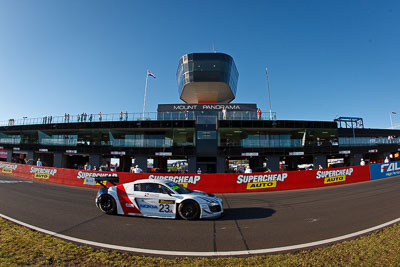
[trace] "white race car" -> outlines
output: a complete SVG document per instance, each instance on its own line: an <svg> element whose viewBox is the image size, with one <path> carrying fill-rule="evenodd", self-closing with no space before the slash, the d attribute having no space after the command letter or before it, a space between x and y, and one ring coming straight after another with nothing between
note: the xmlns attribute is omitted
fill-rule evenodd
<svg viewBox="0 0 400 267"><path fill-rule="evenodd" d="M189 220L220 217L223 213L223 204L222 199L214 195L205 193L200 191L194 191L184 187L174 182L166 180L161 180L145 179L118 185L114 184L119 181L117 177L113 177L107 178L103 177L94 179L104 187L98 191L96 199L96 204L104 213L126 215L150 217L167 218L173 219L177 217L177 213L181 218ZM106 187L104 182L112 182L114 186Z"/></svg>

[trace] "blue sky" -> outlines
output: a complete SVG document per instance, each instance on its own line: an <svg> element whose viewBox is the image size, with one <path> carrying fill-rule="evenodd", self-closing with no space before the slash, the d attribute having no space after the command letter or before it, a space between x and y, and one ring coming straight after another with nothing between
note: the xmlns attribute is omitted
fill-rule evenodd
<svg viewBox="0 0 400 267"><path fill-rule="evenodd" d="M366 128L390 128L390 113L397 112L393 117L394 124L400 124L400 1L304 1L300 0L266 1L199 1L57 0L0 0L0 80L1 104L0 121L19 118L82 113L97 113L142 112L146 69L150 69L158 78L149 80L145 111L156 111L158 104L180 103L175 76L179 58L187 53L212 51L213 43L217 52L227 53L233 57L239 72L238 90L234 103L255 103L264 111L268 110L268 95L264 69L268 66L273 110L281 120L317 120L330 121L339 116L363 117Z"/></svg>

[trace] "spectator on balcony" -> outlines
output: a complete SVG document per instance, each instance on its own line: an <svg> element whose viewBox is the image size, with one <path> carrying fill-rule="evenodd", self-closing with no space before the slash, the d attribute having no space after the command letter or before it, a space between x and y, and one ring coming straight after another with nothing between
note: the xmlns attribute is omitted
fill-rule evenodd
<svg viewBox="0 0 400 267"><path fill-rule="evenodd" d="M257 113L258 120L262 119L261 118L262 113L260 108L258 108Z"/></svg>
<svg viewBox="0 0 400 267"><path fill-rule="evenodd" d="M99 112L99 121L102 121L102 112Z"/></svg>
<svg viewBox="0 0 400 267"><path fill-rule="evenodd" d="M226 120L226 110L225 105L222 109L223 120Z"/></svg>
<svg viewBox="0 0 400 267"><path fill-rule="evenodd" d="M37 166L43 166L42 162L39 157L36 163Z"/></svg>

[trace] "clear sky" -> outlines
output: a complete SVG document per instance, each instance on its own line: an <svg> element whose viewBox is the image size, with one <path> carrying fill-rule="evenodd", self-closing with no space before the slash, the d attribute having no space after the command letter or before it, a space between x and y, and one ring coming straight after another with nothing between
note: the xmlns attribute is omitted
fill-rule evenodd
<svg viewBox="0 0 400 267"><path fill-rule="evenodd" d="M142 112L146 70L151 70L157 78L149 78L146 111L156 111L158 104L182 103L177 90L176 71L180 57L184 54L198 52L212 52L214 42L215 51L226 53L233 57L239 72L238 92L233 103L255 103L264 111L268 111L268 97L265 70L268 66L272 107L279 120L316 120L331 121L338 116L362 117L366 128L390 128L390 113L397 112L393 117L395 124L400 124L400 1L311 0L193 1L74 0L0 0L0 88L1 104L0 121L26 116L31 118L52 115L96 113Z"/></svg>

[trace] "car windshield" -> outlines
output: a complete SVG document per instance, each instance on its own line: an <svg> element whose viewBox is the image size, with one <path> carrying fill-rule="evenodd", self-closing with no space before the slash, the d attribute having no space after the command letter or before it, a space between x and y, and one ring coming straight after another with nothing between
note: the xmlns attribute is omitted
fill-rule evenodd
<svg viewBox="0 0 400 267"><path fill-rule="evenodd" d="M191 189L184 187L181 185L174 182L168 182L167 184L168 186L179 194L188 194L194 192Z"/></svg>

